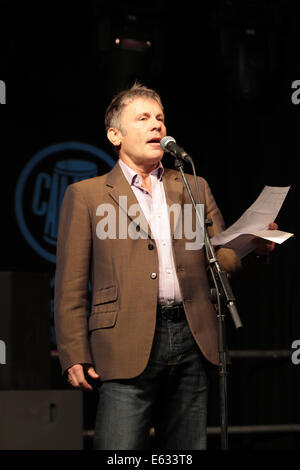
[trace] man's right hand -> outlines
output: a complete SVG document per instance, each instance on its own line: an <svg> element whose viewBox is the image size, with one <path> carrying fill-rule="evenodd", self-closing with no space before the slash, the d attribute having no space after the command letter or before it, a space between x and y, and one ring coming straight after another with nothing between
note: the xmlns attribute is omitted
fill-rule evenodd
<svg viewBox="0 0 300 470"><path fill-rule="evenodd" d="M67 370L68 377L68 381L74 388L79 389L85 391L89 391L93 390L93 388L86 379L86 374L93 379L99 379L100 377L96 372L92 364L75 364Z"/></svg>

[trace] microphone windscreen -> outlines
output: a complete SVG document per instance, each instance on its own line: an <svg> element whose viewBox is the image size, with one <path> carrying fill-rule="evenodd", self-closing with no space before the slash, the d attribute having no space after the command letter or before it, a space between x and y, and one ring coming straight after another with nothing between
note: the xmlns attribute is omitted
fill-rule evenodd
<svg viewBox="0 0 300 470"><path fill-rule="evenodd" d="M171 142L176 143L176 141L173 137L169 136L166 136L162 138L160 142L160 145L163 150L165 151L169 150L167 148L167 145Z"/></svg>

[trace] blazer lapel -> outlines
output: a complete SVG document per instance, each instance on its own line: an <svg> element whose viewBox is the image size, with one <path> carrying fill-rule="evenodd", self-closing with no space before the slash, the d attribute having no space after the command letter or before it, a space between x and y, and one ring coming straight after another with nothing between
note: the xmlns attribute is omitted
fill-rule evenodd
<svg viewBox="0 0 300 470"><path fill-rule="evenodd" d="M141 234L143 238L153 238L150 227L134 193L127 181L118 163L107 175L106 184L107 185L109 194L122 211L125 213L134 224L137 216L138 217ZM183 199L183 192L184 186L180 174L172 170L165 168L163 175L163 182L168 206L171 210L170 215L170 221L171 237L173 238L175 234L175 230L179 229L178 233L182 233L182 227L177 224L183 223L183 213L182 209ZM137 215L129 213L131 207L139 207L139 214Z"/></svg>
<svg viewBox="0 0 300 470"><path fill-rule="evenodd" d="M174 238L175 230L180 231L177 233L182 234L182 226L177 224L183 224L183 213L182 209L183 199L183 192L184 186L180 174L174 171L169 169L164 169L163 182L165 191L167 203L170 211L170 223L171 237Z"/></svg>
<svg viewBox="0 0 300 470"><path fill-rule="evenodd" d="M134 193L123 173L118 163L117 163L113 169L107 174L106 185L108 188L108 193L119 207L119 210L123 212L131 221L136 232L140 232L140 238L152 238L150 227ZM132 210L136 208L138 210Z"/></svg>

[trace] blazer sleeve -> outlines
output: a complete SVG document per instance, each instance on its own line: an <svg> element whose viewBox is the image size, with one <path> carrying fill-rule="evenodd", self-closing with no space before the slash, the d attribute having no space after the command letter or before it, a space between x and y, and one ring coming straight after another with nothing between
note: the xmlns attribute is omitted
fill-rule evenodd
<svg viewBox="0 0 300 470"><path fill-rule="evenodd" d="M87 309L88 303L88 291L89 271L92 241L91 222L89 210L81 191L76 183L67 187L61 209L58 234L56 264L54 300L54 316L56 337L59 356L63 372L74 364L92 363L88 339Z"/></svg>

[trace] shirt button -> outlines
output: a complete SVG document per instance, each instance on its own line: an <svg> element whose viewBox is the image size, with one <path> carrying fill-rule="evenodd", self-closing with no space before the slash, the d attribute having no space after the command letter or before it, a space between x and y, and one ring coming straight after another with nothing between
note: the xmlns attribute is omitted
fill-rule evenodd
<svg viewBox="0 0 300 470"><path fill-rule="evenodd" d="M156 273L152 273L151 276L152 279L156 279L157 278L157 274Z"/></svg>
<svg viewBox="0 0 300 470"><path fill-rule="evenodd" d="M151 250L155 249L154 248L154 245L150 243L148 245L148 249Z"/></svg>

